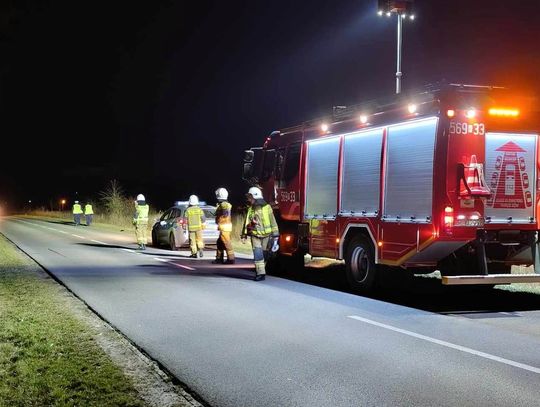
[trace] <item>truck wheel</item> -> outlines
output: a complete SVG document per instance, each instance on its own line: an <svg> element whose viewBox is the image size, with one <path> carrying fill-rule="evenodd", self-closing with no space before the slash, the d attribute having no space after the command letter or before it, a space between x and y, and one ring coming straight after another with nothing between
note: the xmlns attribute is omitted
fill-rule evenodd
<svg viewBox="0 0 540 407"><path fill-rule="evenodd" d="M170 250L175 251L176 251L176 245L175 238L173 233L171 233L169 239L169 246Z"/></svg>
<svg viewBox="0 0 540 407"><path fill-rule="evenodd" d="M351 288L358 293L367 293L374 289L376 281L376 268L373 248L370 242L362 236L357 236L352 238L348 245L345 259L347 280Z"/></svg>

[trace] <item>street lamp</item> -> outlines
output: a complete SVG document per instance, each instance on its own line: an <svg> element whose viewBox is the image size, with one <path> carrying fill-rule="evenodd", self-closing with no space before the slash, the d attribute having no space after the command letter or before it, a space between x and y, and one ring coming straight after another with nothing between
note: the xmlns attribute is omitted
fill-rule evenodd
<svg viewBox="0 0 540 407"><path fill-rule="evenodd" d="M66 202L65 198L64 200L63 198L61 201L61 210L63 213L64 209L64 206Z"/></svg>
<svg viewBox="0 0 540 407"><path fill-rule="evenodd" d="M403 20L407 18L414 21L415 17L413 13L413 0L378 0L378 15L381 16L385 15L389 18L392 14L396 14L398 18L397 23L397 58L396 81L396 94L401 93L401 83L402 73L401 69L402 51L402 28Z"/></svg>

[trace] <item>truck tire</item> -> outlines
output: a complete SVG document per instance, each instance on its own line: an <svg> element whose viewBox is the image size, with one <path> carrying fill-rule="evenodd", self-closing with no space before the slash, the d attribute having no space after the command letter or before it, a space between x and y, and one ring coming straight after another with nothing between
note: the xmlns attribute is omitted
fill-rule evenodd
<svg viewBox="0 0 540 407"><path fill-rule="evenodd" d="M176 245L175 238L173 233L171 233L169 237L169 246L170 250L175 251L177 250Z"/></svg>
<svg viewBox="0 0 540 407"><path fill-rule="evenodd" d="M362 294L372 291L376 287L377 273L373 246L364 236L354 236L348 244L345 258L346 274L349 285L355 292Z"/></svg>

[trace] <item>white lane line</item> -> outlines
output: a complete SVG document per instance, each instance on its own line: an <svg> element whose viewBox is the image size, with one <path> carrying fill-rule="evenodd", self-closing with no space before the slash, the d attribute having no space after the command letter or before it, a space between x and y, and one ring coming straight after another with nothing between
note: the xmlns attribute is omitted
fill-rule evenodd
<svg viewBox="0 0 540 407"><path fill-rule="evenodd" d="M82 239L87 239L85 237L78 235L74 234L70 234L74 237L76 237Z"/></svg>
<svg viewBox="0 0 540 407"><path fill-rule="evenodd" d="M105 245L110 245L107 243L96 240L91 239L90 241L95 243Z"/></svg>
<svg viewBox="0 0 540 407"><path fill-rule="evenodd" d="M191 267L182 265L180 264L174 263L166 259L158 258L159 257L154 257L155 260L162 262L164 262L177 267L186 269L191 271L195 271L196 269Z"/></svg>
<svg viewBox="0 0 540 407"><path fill-rule="evenodd" d="M540 368L514 361L466 347L430 337L382 323L361 317L353 315L347 317L349 318L396 332L446 347L477 356L494 361L515 367L535 373L540 374Z"/></svg>
<svg viewBox="0 0 540 407"><path fill-rule="evenodd" d="M132 253L136 253L134 250L125 248L121 248L121 250Z"/></svg>
<svg viewBox="0 0 540 407"><path fill-rule="evenodd" d="M60 233L64 234L68 234L70 233L60 230L56 230Z"/></svg>
<svg viewBox="0 0 540 407"><path fill-rule="evenodd" d="M191 267L180 264L170 262L168 263L177 267L183 268L191 271L195 271L196 269Z"/></svg>

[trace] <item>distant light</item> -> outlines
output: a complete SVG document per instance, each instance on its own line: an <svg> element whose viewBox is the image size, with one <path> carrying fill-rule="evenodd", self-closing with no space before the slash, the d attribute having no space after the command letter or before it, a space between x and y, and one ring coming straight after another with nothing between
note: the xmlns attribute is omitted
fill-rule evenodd
<svg viewBox="0 0 540 407"><path fill-rule="evenodd" d="M362 124L368 123L367 122L368 120L368 116L366 115L360 115L359 119Z"/></svg>
<svg viewBox="0 0 540 407"><path fill-rule="evenodd" d="M410 16L411 21L412 20L415 20L415 15L414 14Z"/></svg>
<svg viewBox="0 0 540 407"><path fill-rule="evenodd" d="M408 110L410 114L412 114L416 113L417 109L417 105L415 104L409 104L408 106Z"/></svg>
<svg viewBox="0 0 540 407"><path fill-rule="evenodd" d="M390 11L389 13L388 11L386 14L387 17L390 17L391 15Z"/></svg>
<svg viewBox="0 0 540 407"><path fill-rule="evenodd" d="M466 116L468 119L472 119L476 117L476 110L471 108L472 109L467 110L466 115Z"/></svg>
<svg viewBox="0 0 540 407"><path fill-rule="evenodd" d="M381 10L379 10L377 14L380 16L384 15L383 14L383 11Z"/></svg>
<svg viewBox="0 0 540 407"><path fill-rule="evenodd" d="M451 109L450 109L448 110L447 111L447 117L452 118L455 116L455 110Z"/></svg>
<svg viewBox="0 0 540 407"><path fill-rule="evenodd" d="M488 114L494 116L513 117L518 117L520 113L521 112L517 109L501 108L490 108L488 112L490 113Z"/></svg>
<svg viewBox="0 0 540 407"><path fill-rule="evenodd" d="M286 242L290 242L291 240L291 235L286 235L285 240Z"/></svg>
<svg viewBox="0 0 540 407"><path fill-rule="evenodd" d="M403 18L406 18L407 16L406 12L405 14L404 12L402 15Z"/></svg>
<svg viewBox="0 0 540 407"><path fill-rule="evenodd" d="M64 199L63 200L62 198L61 203L63 206L66 202L66 200Z"/></svg>
<svg viewBox="0 0 540 407"><path fill-rule="evenodd" d="M324 132L327 132L329 128L329 126L325 123L324 122L321 126L321 130Z"/></svg>

